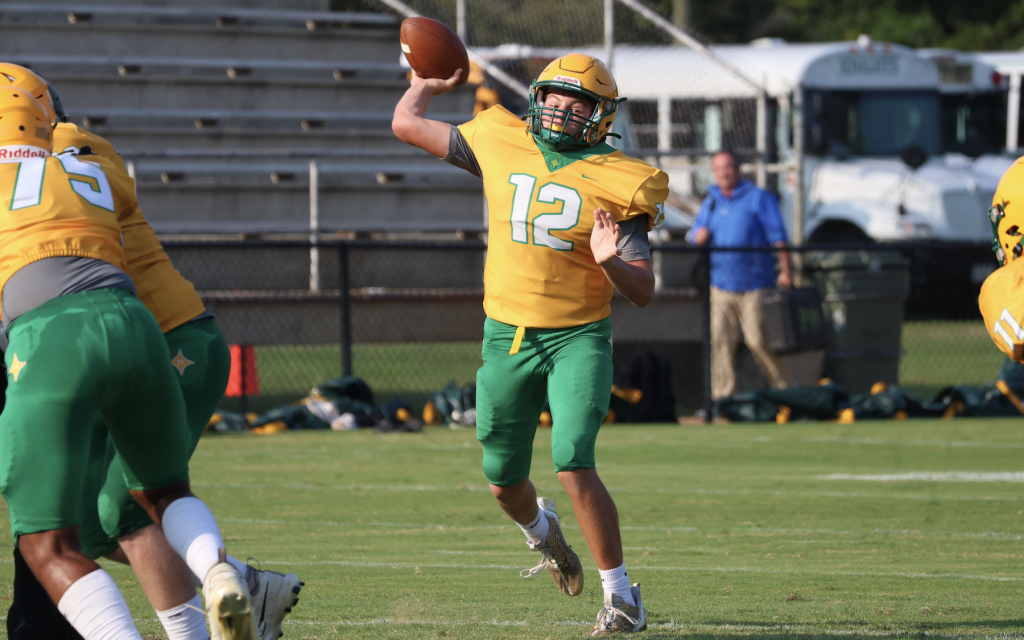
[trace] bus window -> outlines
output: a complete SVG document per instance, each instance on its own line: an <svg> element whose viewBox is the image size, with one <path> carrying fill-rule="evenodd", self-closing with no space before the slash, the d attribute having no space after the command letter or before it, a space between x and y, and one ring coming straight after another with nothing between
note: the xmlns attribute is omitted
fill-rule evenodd
<svg viewBox="0 0 1024 640"><path fill-rule="evenodd" d="M1005 145L1006 127L1006 96L1002 93L977 93L975 94L947 94L942 96L942 135L943 151L962 153L973 157L983 154L999 154Z"/></svg>
<svg viewBox="0 0 1024 640"><path fill-rule="evenodd" d="M940 115L939 95L933 92L889 91L861 91L857 92L811 92L808 96L808 145L812 152L835 156L864 155L872 156L895 155L910 144L916 144L930 154L941 152Z"/></svg>

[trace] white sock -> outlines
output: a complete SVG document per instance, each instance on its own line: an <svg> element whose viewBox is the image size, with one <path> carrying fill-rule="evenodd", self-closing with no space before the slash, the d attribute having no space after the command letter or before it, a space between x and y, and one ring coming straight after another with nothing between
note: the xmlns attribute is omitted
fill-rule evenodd
<svg viewBox="0 0 1024 640"><path fill-rule="evenodd" d="M219 551L225 545L213 514L203 502L193 497L185 497L172 502L164 512L161 524L169 544L185 561L194 574L204 581L208 573L219 561Z"/></svg>
<svg viewBox="0 0 1024 640"><path fill-rule="evenodd" d="M255 594L256 590L258 586L256 572L253 568L233 557L229 555L227 557L227 562L235 568L246 581L250 594Z"/></svg>
<svg viewBox="0 0 1024 640"><path fill-rule="evenodd" d="M530 524L518 524L530 542L535 544L540 543L546 540L549 532L549 524L547 518L543 509L539 509L537 517Z"/></svg>
<svg viewBox="0 0 1024 640"><path fill-rule="evenodd" d="M608 570L599 570L606 601L610 599L612 595L617 595L628 605L633 606L637 606L630 587L624 562L619 568Z"/></svg>
<svg viewBox="0 0 1024 640"><path fill-rule="evenodd" d="M58 603L58 609L85 640L143 640L134 624L127 604L114 581L104 570L98 569L79 579L69 587Z"/></svg>
<svg viewBox="0 0 1024 640"><path fill-rule="evenodd" d="M206 619L200 598L197 594L193 599L186 603L165 611L156 611L157 615L166 632L169 640L208 640L209 636L207 632Z"/></svg>

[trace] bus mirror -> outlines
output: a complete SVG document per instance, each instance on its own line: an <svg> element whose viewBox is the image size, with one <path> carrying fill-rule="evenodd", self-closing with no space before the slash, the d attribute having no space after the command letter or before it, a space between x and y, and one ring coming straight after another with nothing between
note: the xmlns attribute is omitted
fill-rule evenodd
<svg viewBox="0 0 1024 640"><path fill-rule="evenodd" d="M902 161L913 171L915 171L925 164L927 160L927 152L921 147L915 144L911 144L901 150L899 154Z"/></svg>

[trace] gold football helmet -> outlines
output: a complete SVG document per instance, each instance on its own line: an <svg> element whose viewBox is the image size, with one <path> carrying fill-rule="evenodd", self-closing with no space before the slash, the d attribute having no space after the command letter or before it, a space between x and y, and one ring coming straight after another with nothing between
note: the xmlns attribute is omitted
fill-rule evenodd
<svg viewBox="0 0 1024 640"><path fill-rule="evenodd" d="M615 118L618 105L627 98L619 98L616 82L609 71L602 62L588 55L573 53L561 57L551 62L531 85L528 111L526 117L531 132L557 151L592 146L602 141L608 134ZM595 103L594 111L587 120L571 112L544 106L544 92L552 87L580 94ZM565 131L565 125L571 121L579 123L580 127L570 134ZM550 126L544 127L543 116L549 117Z"/></svg>
<svg viewBox="0 0 1024 640"><path fill-rule="evenodd" d="M51 88L46 80L29 69L10 63L0 63L0 87L8 86L22 89L30 93L45 109L52 127L58 122L58 118L51 95Z"/></svg>
<svg viewBox="0 0 1024 640"><path fill-rule="evenodd" d="M993 248L1000 266L1017 259L1024 253L1024 158L1019 158L1001 177L989 211L994 239Z"/></svg>
<svg viewBox="0 0 1024 640"><path fill-rule="evenodd" d="M0 147L15 146L30 146L50 152L52 148L52 126L49 120L49 116L41 103L34 98L24 89L0 86Z"/></svg>

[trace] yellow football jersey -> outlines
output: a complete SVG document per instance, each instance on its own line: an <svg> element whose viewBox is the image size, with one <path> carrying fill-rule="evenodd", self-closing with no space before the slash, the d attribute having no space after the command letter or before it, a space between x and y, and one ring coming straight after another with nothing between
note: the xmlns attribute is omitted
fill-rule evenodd
<svg viewBox="0 0 1024 640"><path fill-rule="evenodd" d="M1024 362L1024 288L1024 260L1015 260L993 272L983 283L979 300L979 305L987 329L992 339L1001 350L1012 359L1019 362Z"/></svg>
<svg viewBox="0 0 1024 640"><path fill-rule="evenodd" d="M128 217L136 207L135 186L133 180L107 160L99 157L80 158L69 155L0 162L0 210L6 213L0 220L0 293L7 281L17 270L40 259L67 256L85 257L103 260L123 270L127 268L122 248L120 222Z"/></svg>
<svg viewBox="0 0 1024 640"><path fill-rule="evenodd" d="M494 106L458 128L479 162L489 211L488 251L485 269L485 312L489 318L514 326L536 328L564 328L602 320L609 315L613 287L595 261L590 246L594 210L600 207L622 221L646 214L649 230L662 220L664 201L668 194L668 175L605 144L560 154L540 149L524 122L501 106Z"/></svg>
<svg viewBox="0 0 1024 640"><path fill-rule="evenodd" d="M121 223L127 272L136 285L138 297L155 317L165 333L203 313L205 308L192 283L182 276L174 267L155 234L143 216L141 209L137 206L131 215ZM123 161L108 141L73 124L63 123L57 126L54 132L54 152L59 153L70 150L76 152L87 145L95 154L109 159L124 171Z"/></svg>

